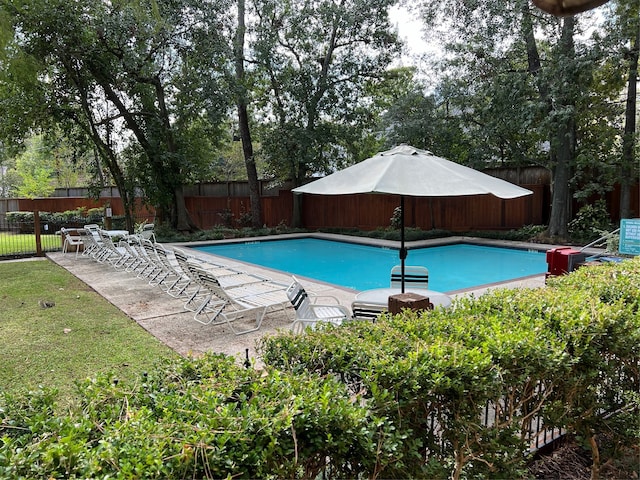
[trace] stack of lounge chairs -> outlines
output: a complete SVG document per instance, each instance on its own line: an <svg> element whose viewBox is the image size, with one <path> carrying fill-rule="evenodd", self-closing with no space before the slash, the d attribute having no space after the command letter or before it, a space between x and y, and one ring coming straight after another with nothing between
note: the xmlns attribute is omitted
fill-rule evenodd
<svg viewBox="0 0 640 480"><path fill-rule="evenodd" d="M128 235L116 243L107 232L95 226L88 225L78 231L83 247L82 256L91 258L99 263L109 265L117 270L127 272L147 281L150 286L156 287L172 297L183 301L185 309L192 312L196 321L207 325L228 324L234 333L238 335L258 330L266 314L277 309L285 312L290 303L287 293L288 285L276 282L267 277L238 270L231 267L202 260L179 249L166 246L155 242L155 237L149 235L147 230L144 235ZM237 329L234 320L247 315L255 316L255 325L245 329Z"/></svg>

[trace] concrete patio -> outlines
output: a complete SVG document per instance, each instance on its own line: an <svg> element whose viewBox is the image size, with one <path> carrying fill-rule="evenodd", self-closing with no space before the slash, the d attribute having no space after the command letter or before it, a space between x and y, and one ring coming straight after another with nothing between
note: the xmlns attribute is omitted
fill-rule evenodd
<svg viewBox="0 0 640 480"><path fill-rule="evenodd" d="M46 254L49 259L67 270L92 288L146 330L180 354L197 356L209 351L236 356L239 361L244 361L246 349L257 364L256 342L263 336L273 334L282 329L288 329L296 314L290 306L285 312L278 311L267 314L259 331L237 336L228 325L203 325L193 320L193 313L185 310L183 301L169 296L156 287L150 286L147 280L141 279L130 273L116 270L108 264L100 264L91 258L73 253L54 252ZM193 250L192 254L220 263L236 267L250 273L258 273L285 284L290 284L291 276L285 273L206 254ZM336 297L344 306L350 306L356 291L303 278L302 283L309 292L318 295L330 295ZM453 293L454 298L467 295L480 295L489 289L511 287L540 287L544 285L544 274L514 281ZM247 319L247 327L254 319ZM244 325L245 320L236 320Z"/></svg>

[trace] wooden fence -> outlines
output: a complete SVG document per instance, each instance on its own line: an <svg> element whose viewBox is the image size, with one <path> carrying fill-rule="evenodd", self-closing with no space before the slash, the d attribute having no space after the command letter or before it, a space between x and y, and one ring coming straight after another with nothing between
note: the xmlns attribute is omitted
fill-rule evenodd
<svg viewBox="0 0 640 480"><path fill-rule="evenodd" d="M517 178L541 183L518 183L533 191L533 195L509 200L502 200L492 196L444 197L433 198L407 197L405 201L405 222L407 226L428 230L433 228L456 231L517 229L525 225L539 225L548 223L551 199L548 177L535 172L524 171L513 178L513 172L507 176L512 181ZM281 225L302 226L309 229L334 228L354 228L372 230L390 226L394 210L400 203L399 196L374 194L333 196L307 195L293 195L288 186L274 187L265 182L261 186L262 224L268 227ZM229 182L220 184L206 184L185 188L186 206L198 228L208 229L216 225L245 226L250 210L250 202L246 182ZM83 196L67 197L60 196L36 199L0 199L0 218L6 211L27 211L60 212L84 207L88 209L110 205L115 217L123 214L122 202L113 189L96 201ZM607 194L607 202L613 223L619 221L619 188ZM638 217L640 209L640 188L637 183L632 190L632 212ZM155 211L139 203L135 218L155 219ZM299 225L294 220L294 211L299 213ZM82 189L74 189L73 194L80 194ZM576 202L574 212L579 208Z"/></svg>
<svg viewBox="0 0 640 480"><path fill-rule="evenodd" d="M439 229L454 231L514 229L530 224L543 224L546 218L545 203L547 191L544 185L522 185L533 191L532 195L516 199L504 200L489 195L457 197L405 197L405 226L420 228L424 230ZM373 194L360 194L358 195L332 196L304 195L302 199L302 217L304 226L311 229L327 227L353 227L363 230L371 230L381 227L389 227L395 207L399 206L400 196Z"/></svg>
<svg viewBox="0 0 640 480"><path fill-rule="evenodd" d="M453 231L511 229L530 224L541 224L545 222L544 200L546 193L544 186L524 186L532 190L535 194L520 199L504 200L489 196L476 196L452 198L406 198L405 203L405 221L407 226L424 229L439 228ZM359 195L331 196L307 195L297 196L301 206L301 226L310 229L333 228L357 228L363 230L371 230L388 227L395 208L400 204L399 196L365 194ZM187 208L195 224L204 230L217 225L246 226L250 207L249 197L226 197L194 196L185 198ZM102 198L96 201L81 197L59 198L19 199L10 211L26 211L61 212L84 207L88 209L109 205L115 218L123 214L122 202L119 197ZM278 196L261 197L263 220L264 226L293 225L294 195L289 191L280 191ZM141 208L136 217L145 217L152 221L155 217L154 211Z"/></svg>

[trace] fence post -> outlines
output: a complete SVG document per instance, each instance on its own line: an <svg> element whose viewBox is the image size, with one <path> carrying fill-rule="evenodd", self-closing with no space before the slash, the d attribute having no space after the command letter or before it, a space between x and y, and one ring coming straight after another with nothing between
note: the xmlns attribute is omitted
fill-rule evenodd
<svg viewBox="0 0 640 480"><path fill-rule="evenodd" d="M42 249L41 239L40 224L39 210L34 210L34 229L36 245L36 256L43 256Z"/></svg>

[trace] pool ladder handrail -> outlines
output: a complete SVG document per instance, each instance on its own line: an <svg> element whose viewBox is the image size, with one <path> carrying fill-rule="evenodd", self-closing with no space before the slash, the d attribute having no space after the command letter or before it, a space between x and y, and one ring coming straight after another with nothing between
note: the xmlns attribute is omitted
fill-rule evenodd
<svg viewBox="0 0 640 480"><path fill-rule="evenodd" d="M619 233L620 229L621 228L618 228L610 232L594 241L586 245L579 250L581 252L588 248L593 246L605 240L618 233Z"/></svg>

